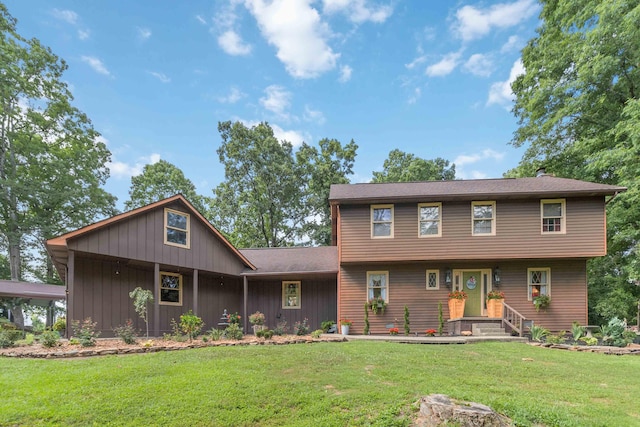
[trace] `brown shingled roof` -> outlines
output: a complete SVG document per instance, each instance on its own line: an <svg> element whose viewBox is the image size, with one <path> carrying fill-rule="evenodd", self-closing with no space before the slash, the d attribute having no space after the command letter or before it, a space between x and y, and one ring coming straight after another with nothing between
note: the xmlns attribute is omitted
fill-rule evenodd
<svg viewBox="0 0 640 427"><path fill-rule="evenodd" d="M338 258L337 247L333 246L324 246L322 247L286 247L276 248L242 249L240 251L245 257L249 259L256 268L256 271L246 270L244 274L253 276L259 275L301 274L338 273Z"/></svg>
<svg viewBox="0 0 640 427"><path fill-rule="evenodd" d="M468 180L430 181L421 182L389 183L335 184L331 186L329 199L332 204L348 202L353 203L364 203L380 201L399 200L410 201L443 200L498 199L539 197L594 196L614 195L627 189L622 187L544 175L536 178L515 178Z"/></svg>

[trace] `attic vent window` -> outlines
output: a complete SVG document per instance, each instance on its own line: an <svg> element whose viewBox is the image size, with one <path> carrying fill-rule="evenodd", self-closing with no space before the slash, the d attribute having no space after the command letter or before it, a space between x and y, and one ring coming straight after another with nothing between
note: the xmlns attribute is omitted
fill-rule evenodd
<svg viewBox="0 0 640 427"><path fill-rule="evenodd" d="M169 209L165 209L165 223L164 244L186 248L190 248L190 215L185 213Z"/></svg>

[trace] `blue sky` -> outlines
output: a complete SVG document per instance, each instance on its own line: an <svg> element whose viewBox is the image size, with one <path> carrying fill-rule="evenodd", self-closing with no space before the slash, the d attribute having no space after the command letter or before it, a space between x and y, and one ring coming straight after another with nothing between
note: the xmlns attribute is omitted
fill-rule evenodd
<svg viewBox="0 0 640 427"><path fill-rule="evenodd" d="M298 145L303 141L313 145L326 136L346 143L353 139L359 146L352 182L369 182L373 170L380 170L390 150L397 148L427 159L441 157L456 163L457 178L465 179L498 177L518 163L524 150L507 145L518 124L510 111L513 102L509 84L521 70L520 50L535 33L540 7L535 0L492 1L308 0L216 0L168 1L4 0L11 15L18 19L18 33L27 38L36 37L70 65L64 76L75 98L74 105L87 114L112 153L111 174L106 189L118 197L120 209L127 199L131 176L141 173L143 166L163 158L180 168L205 196L225 178L216 153L220 140L216 123L235 119L249 125L268 120L278 137Z"/></svg>

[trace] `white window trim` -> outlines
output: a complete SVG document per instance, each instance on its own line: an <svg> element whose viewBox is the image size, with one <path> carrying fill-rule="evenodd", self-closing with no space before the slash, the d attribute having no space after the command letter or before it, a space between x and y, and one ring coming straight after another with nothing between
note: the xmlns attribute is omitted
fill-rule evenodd
<svg viewBox="0 0 640 427"><path fill-rule="evenodd" d="M442 237L442 205L441 201L436 203L422 203L418 204L418 234L419 238L425 238ZM438 207L438 234L421 234L421 224L422 222L420 213L422 207Z"/></svg>
<svg viewBox="0 0 640 427"><path fill-rule="evenodd" d="M425 287L426 285L426 290L439 290L440 288L440 279L439 274L440 270L436 269L428 269L427 268L425 278L426 276L426 282ZM436 287L429 287L429 275L431 274L435 274L436 280Z"/></svg>
<svg viewBox="0 0 640 427"><path fill-rule="evenodd" d="M566 234L566 199L540 199L540 219L541 233L542 235L557 234ZM561 231L544 231L544 204L552 204L554 203L560 203L562 207L561 226Z"/></svg>
<svg viewBox="0 0 640 427"><path fill-rule="evenodd" d="M160 282L158 289L159 295L157 296L159 304L160 305L182 306L183 297L183 277L181 274L161 271L159 277ZM179 295L179 302L174 302L162 301L161 297L162 293L162 276L171 276L179 278L179 289L178 287Z"/></svg>
<svg viewBox="0 0 640 427"><path fill-rule="evenodd" d="M471 206L471 232L473 236L496 236L496 220L497 216L496 209L496 201L472 201ZM487 205L492 205L491 233L475 233L475 227L474 206L484 206ZM478 221L488 219L478 219Z"/></svg>
<svg viewBox="0 0 640 427"><path fill-rule="evenodd" d="M164 223L163 234L164 244L177 247L183 248L190 249L190 214L168 208L164 208ZM173 213L177 215L184 216L186 217L186 230L181 229L169 226L168 223L168 213ZM167 238L167 230L169 229L177 230L182 232L186 232L186 245L168 241Z"/></svg>
<svg viewBox="0 0 640 427"><path fill-rule="evenodd" d="M282 309L301 309L301 281L282 281ZM294 306L290 306L285 304L287 296L286 288L291 284L297 285L297 296L296 294L298 304Z"/></svg>
<svg viewBox="0 0 640 427"><path fill-rule="evenodd" d="M385 275L385 282L386 286L383 288L386 289L385 295L386 293L385 302L389 303L390 288L389 279L389 271L367 271L366 276L366 298L367 302L371 297L369 295L369 290L374 288L369 288L370 278L373 275Z"/></svg>
<svg viewBox="0 0 640 427"><path fill-rule="evenodd" d="M394 204L384 204L380 205L371 205L370 208L371 237L371 238L376 239L385 239L394 238ZM391 218L390 223L391 223L390 230L390 236L376 236L374 233L374 209L390 209L391 214ZM378 221L378 223L385 223L388 221Z"/></svg>
<svg viewBox="0 0 640 427"><path fill-rule="evenodd" d="M527 268L527 295L528 301L532 301L533 299L531 290L533 285L531 282L531 271L546 271L547 274L546 293L545 295L551 296L551 268L547 267L539 267L537 268Z"/></svg>

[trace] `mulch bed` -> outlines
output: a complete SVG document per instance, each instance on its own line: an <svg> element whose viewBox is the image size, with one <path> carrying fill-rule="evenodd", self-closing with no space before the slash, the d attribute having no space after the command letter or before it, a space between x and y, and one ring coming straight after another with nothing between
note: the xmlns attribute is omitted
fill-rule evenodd
<svg viewBox="0 0 640 427"><path fill-rule="evenodd" d="M612 355L640 355L640 344L630 344L626 347L598 346L573 345L567 344L555 344L547 343L529 342L530 345L554 349L559 349L571 351L588 352Z"/></svg>
<svg viewBox="0 0 640 427"><path fill-rule="evenodd" d="M146 353L165 351L172 351L196 348L223 346L277 345L300 344L322 342L342 342L347 340L342 335L324 335L319 338L313 338L309 336L297 336L293 335L275 336L271 340L248 335L241 340L226 340L210 341L195 340L191 342L172 341L159 338L146 339L141 337L135 344L128 345L119 339L98 339L94 347L83 347L77 344L70 344L68 340L61 340L58 346L50 348L37 344L0 349L0 357L31 358L69 358Z"/></svg>

